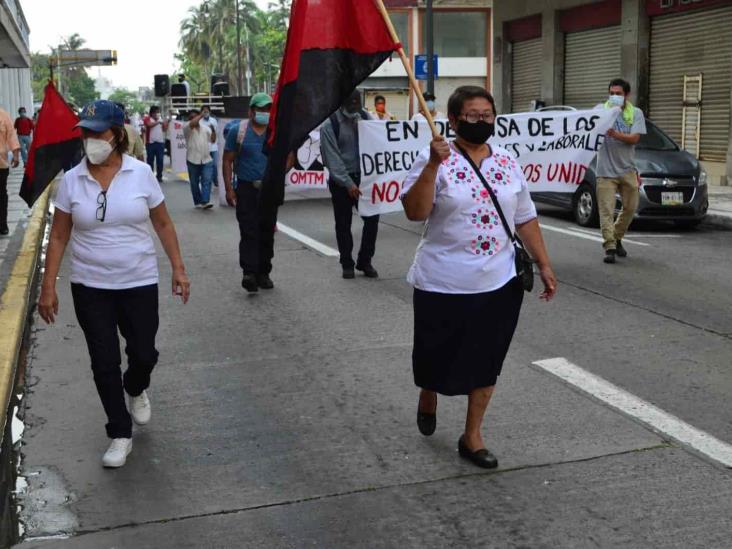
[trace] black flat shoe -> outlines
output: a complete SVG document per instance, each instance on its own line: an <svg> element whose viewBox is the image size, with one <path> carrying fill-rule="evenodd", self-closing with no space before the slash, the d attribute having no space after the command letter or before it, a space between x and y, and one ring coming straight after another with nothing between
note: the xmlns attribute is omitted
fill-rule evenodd
<svg viewBox="0 0 732 549"><path fill-rule="evenodd" d="M256 277L258 288L269 290L274 288L274 284L268 274L260 274Z"/></svg>
<svg viewBox="0 0 732 549"><path fill-rule="evenodd" d="M355 272L353 268L343 268L342 271L342 277L345 279L354 279L355 277Z"/></svg>
<svg viewBox="0 0 732 549"><path fill-rule="evenodd" d="M425 436L430 436L435 432L436 428L436 413L424 413L418 411L417 418L417 423L420 433Z"/></svg>
<svg viewBox="0 0 732 549"><path fill-rule="evenodd" d="M458 442L458 449L460 456L470 461L476 465L482 468L492 469L498 467L498 460L491 452L484 448L474 451L470 450L465 444L464 440L464 436L461 436Z"/></svg>
<svg viewBox="0 0 732 549"><path fill-rule="evenodd" d="M253 293L258 291L258 287L256 275L251 273L244 273L242 279L241 285L248 293Z"/></svg>
<svg viewBox="0 0 732 549"><path fill-rule="evenodd" d="M356 264L356 270L363 272L364 275L369 278L378 278L378 273L375 269L371 264L364 265Z"/></svg>

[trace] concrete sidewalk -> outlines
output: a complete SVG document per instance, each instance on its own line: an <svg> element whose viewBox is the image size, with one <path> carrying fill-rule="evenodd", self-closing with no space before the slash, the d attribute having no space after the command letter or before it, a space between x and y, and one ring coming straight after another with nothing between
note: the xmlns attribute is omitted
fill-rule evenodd
<svg viewBox="0 0 732 549"><path fill-rule="evenodd" d="M706 222L710 224L716 225L728 228L732 228L732 186L709 186L708 190L709 196L709 208Z"/></svg>
<svg viewBox="0 0 732 549"><path fill-rule="evenodd" d="M84 341L73 312L66 261L59 279L60 312L56 326L47 327L34 316L24 413L23 472L29 485L21 500L27 539L20 547L98 548L385 547L723 547L732 514L732 487L724 472L670 444L656 434L532 369L516 349L510 354L487 420L488 442L502 463L498 472L481 471L457 457L456 444L464 419L464 398L440 399L437 433L428 439L418 434L415 422L417 393L411 375L412 306L401 263L384 266L381 280L341 280L336 262L279 233L277 237L273 290L249 296L241 289L236 251L238 236L233 209L193 210L188 184L166 179L163 188L180 237L192 288L191 302L185 307L170 295L168 263L161 252L159 359L150 392L154 414L150 424L135 431L135 447L124 469L104 470L99 463L106 444L103 412L95 391ZM401 255L415 248L418 236L385 223L379 227L383 250L391 242ZM287 224L303 204L289 203L281 211L281 221ZM524 314L537 314L532 302Z"/></svg>

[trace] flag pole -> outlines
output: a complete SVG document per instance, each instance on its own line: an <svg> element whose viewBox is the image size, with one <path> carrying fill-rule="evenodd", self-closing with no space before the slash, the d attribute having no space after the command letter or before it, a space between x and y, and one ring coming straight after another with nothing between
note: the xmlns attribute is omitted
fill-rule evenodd
<svg viewBox="0 0 732 549"><path fill-rule="evenodd" d="M396 43L400 45L397 51L408 76L410 84L416 95L421 109L429 125L434 137L441 135L435 124L431 114L415 76L409 60L406 55L400 41L386 8L382 0L374 0L377 7L383 18L392 39Z"/></svg>

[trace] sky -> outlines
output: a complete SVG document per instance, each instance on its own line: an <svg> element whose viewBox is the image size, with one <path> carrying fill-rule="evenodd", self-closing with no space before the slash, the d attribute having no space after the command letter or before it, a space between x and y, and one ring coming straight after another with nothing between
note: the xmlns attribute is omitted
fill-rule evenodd
<svg viewBox="0 0 732 549"><path fill-rule="evenodd" d="M139 86L154 87L153 75L173 72L176 65L174 55L178 50L179 25L190 7L199 4L200 0L67 0L19 0L30 28L30 48L32 52L48 53L51 46L57 46L61 37L77 33L86 39L85 48L106 50L117 50L118 62L116 66L89 69L90 77L95 78L100 74L112 80L114 87L125 87L136 91ZM262 9L266 8L269 0L254 0ZM120 16L115 16L113 10L118 10Z"/></svg>

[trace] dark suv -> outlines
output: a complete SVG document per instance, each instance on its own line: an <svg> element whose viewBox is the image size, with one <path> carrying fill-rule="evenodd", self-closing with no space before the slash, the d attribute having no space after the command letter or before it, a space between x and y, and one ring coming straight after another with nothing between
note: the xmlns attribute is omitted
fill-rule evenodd
<svg viewBox="0 0 732 549"><path fill-rule="evenodd" d="M646 120L647 132L636 146L636 166L641 178L640 203L634 218L641 219L672 221L679 226L694 227L704 219L708 208L707 175L696 158L681 148L666 134L649 120ZM583 182L574 193L531 193L534 200L571 210L577 223L582 226L597 227L599 223L596 193L596 157L589 166ZM619 199L616 208L620 209Z"/></svg>

